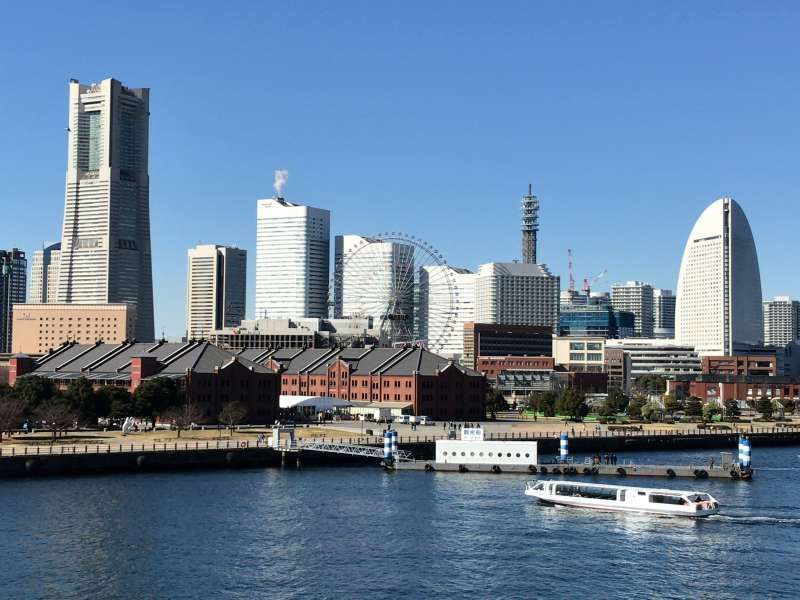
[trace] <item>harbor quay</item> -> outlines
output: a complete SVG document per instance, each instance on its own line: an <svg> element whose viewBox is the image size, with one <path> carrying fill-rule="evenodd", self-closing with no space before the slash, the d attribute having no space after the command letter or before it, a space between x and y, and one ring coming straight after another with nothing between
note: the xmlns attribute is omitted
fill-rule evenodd
<svg viewBox="0 0 800 600"><path fill-rule="evenodd" d="M241 428L229 435L216 430L188 430L179 438L173 432L155 431L125 435L120 432L77 432L54 440L43 432L15 436L0 445L0 476L30 476L52 474L71 474L108 471L143 471L163 469L257 467L284 467L297 468L303 465L329 465L380 464L385 426L366 428L370 435L336 424L306 427L298 426L282 427L285 437L278 445L271 445L272 427ZM744 426L727 430L700 430L684 426L673 428L644 426L640 429L584 428L557 422L518 427L512 422L448 424L448 431L436 426L413 430L406 426L392 428L397 437L397 448L416 461L433 460L437 440L453 439L450 431L459 431L465 427L479 425L486 441L509 442L537 442L540 463L555 462L563 438L568 439L570 452L576 454L642 451L711 449L734 449L743 434L757 447L800 445L800 426ZM292 441L287 440L291 430Z"/></svg>

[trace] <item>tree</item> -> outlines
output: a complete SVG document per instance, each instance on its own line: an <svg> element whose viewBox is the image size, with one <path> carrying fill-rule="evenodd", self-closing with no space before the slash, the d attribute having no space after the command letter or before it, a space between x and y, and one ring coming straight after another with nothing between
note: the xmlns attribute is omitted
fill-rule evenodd
<svg viewBox="0 0 800 600"><path fill-rule="evenodd" d="M702 416L703 412L703 405L700 399L697 397L691 396L686 404L685 412L688 416L697 417Z"/></svg>
<svg viewBox="0 0 800 600"><path fill-rule="evenodd" d="M683 410L684 406L683 403L678 400L673 393L666 393L663 400L664 405L664 409L672 418L675 412Z"/></svg>
<svg viewBox="0 0 800 600"><path fill-rule="evenodd" d="M645 419L654 421L659 420L662 414L662 408L658 403L651 401L644 403L640 409L641 416Z"/></svg>
<svg viewBox="0 0 800 600"><path fill-rule="evenodd" d="M98 395L95 391L90 381L84 377L81 377L70 381L66 393L66 397L69 402L71 407L77 412L80 423L91 427L96 427L98 417L103 416L107 416L107 414L101 414L102 408L98 402Z"/></svg>
<svg viewBox="0 0 800 600"><path fill-rule="evenodd" d="M585 395L581 392L579 392L572 388L568 388L561 393L556 404L556 408L559 414L563 416L568 416L574 420L579 420L588 414L588 407L585 401Z"/></svg>
<svg viewBox="0 0 800 600"><path fill-rule="evenodd" d="M545 392L536 392L531 395L530 405L533 410L542 414L547 417L553 417L555 414L555 405L559 395L553 391L547 391Z"/></svg>
<svg viewBox="0 0 800 600"><path fill-rule="evenodd" d="M721 412L720 406L712 402L708 402L703 406L702 411L703 419L706 421L711 421L715 415Z"/></svg>
<svg viewBox="0 0 800 600"><path fill-rule="evenodd" d="M24 417L24 412L25 406L23 401L18 398L11 396L0 397L0 441L2 441L3 432L9 432L18 428Z"/></svg>
<svg viewBox="0 0 800 600"><path fill-rule="evenodd" d="M37 376L28 376L17 379L13 389L13 395L23 402L26 416L33 415L40 406L50 401L55 395L55 387L49 379Z"/></svg>
<svg viewBox="0 0 800 600"><path fill-rule="evenodd" d="M496 413L500 411L504 411L508 409L508 405L502 392L498 390L491 390L487 393L486 406L492 419L496 419Z"/></svg>
<svg viewBox="0 0 800 600"><path fill-rule="evenodd" d="M634 418L642 418L642 407L646 404L646 400L644 396L640 394L636 394L630 401L627 407L627 412L629 417Z"/></svg>
<svg viewBox="0 0 800 600"><path fill-rule="evenodd" d="M77 420L77 414L66 399L62 398L56 398L38 407L34 414L36 419L42 422L43 427L52 433L52 440L55 441L58 433L74 426Z"/></svg>
<svg viewBox="0 0 800 600"><path fill-rule="evenodd" d="M237 424L241 423L247 414L247 409L239 402L234 401L224 404L219 414L219 421L228 427L230 436L232 436L234 429Z"/></svg>
<svg viewBox="0 0 800 600"><path fill-rule="evenodd" d="M725 414L729 420L733 420L740 415L740 411L738 403L736 400L731 399L724 402L724 410Z"/></svg>
<svg viewBox="0 0 800 600"><path fill-rule="evenodd" d="M163 420L170 423L177 431L177 437L180 438L182 430L189 428L202 417L202 412L196 406L189 402L186 402L182 404L168 409L162 414Z"/></svg>
<svg viewBox="0 0 800 600"><path fill-rule="evenodd" d="M609 396L601 405L597 413L602 417L608 417L613 416L617 412L615 404Z"/></svg>
<svg viewBox="0 0 800 600"><path fill-rule="evenodd" d="M169 409L178 406L180 402L180 393L173 379L162 377L145 380L138 386L133 395L133 410L137 413L129 416L147 417L152 420L155 416L163 413Z"/></svg>
<svg viewBox="0 0 800 600"><path fill-rule="evenodd" d="M612 390L608 395L607 401L613 408L615 413L625 411L628 405L629 401L628 397L620 390Z"/></svg>
<svg viewBox="0 0 800 600"><path fill-rule="evenodd" d="M756 405L757 411L761 413L763 418L768 419L772 418L773 412L773 405L771 399L763 395L758 401Z"/></svg>
<svg viewBox="0 0 800 600"><path fill-rule="evenodd" d="M111 418L118 419L123 419L129 416L134 416L135 411L131 394L124 388L113 386L105 386L96 392L99 398L98 402L108 406L108 414Z"/></svg>

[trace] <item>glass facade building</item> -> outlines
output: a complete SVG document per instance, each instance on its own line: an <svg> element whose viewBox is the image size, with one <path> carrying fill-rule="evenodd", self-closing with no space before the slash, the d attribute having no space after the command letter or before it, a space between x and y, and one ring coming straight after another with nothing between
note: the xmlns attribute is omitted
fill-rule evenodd
<svg viewBox="0 0 800 600"><path fill-rule="evenodd" d="M562 308L559 318L559 331L561 336L578 337L591 337L618 338L631 337L634 332L635 317L633 313L622 311L615 311L609 308L601 306L577 306L566 309Z"/></svg>

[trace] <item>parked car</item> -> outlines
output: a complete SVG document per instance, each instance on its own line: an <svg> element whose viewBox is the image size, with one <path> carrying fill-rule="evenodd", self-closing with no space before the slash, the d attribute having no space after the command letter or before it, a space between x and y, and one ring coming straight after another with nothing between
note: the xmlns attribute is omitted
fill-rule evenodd
<svg viewBox="0 0 800 600"><path fill-rule="evenodd" d="M430 426L435 425L435 421L430 417L426 416L422 416L418 417L419 421L418 421L420 425Z"/></svg>

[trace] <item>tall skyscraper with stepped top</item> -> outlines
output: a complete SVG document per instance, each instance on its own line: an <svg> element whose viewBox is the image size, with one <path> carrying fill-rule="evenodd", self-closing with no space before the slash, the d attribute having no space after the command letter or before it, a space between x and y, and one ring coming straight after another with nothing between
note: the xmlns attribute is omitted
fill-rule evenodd
<svg viewBox="0 0 800 600"><path fill-rule="evenodd" d="M676 340L680 344L693 346L699 355L731 355L763 341L762 293L759 266L755 243L749 223L740 205L731 198L722 198L715 201L703 211L692 229L685 246L678 279L676 309Z"/></svg>
<svg viewBox="0 0 800 600"><path fill-rule="evenodd" d="M136 307L135 338L141 341L154 340L152 274L150 236L148 155L149 119L149 88L127 88L115 79L106 79L97 84L83 85L72 79L69 85L69 137L65 203L57 303L82 304L125 303Z"/></svg>

